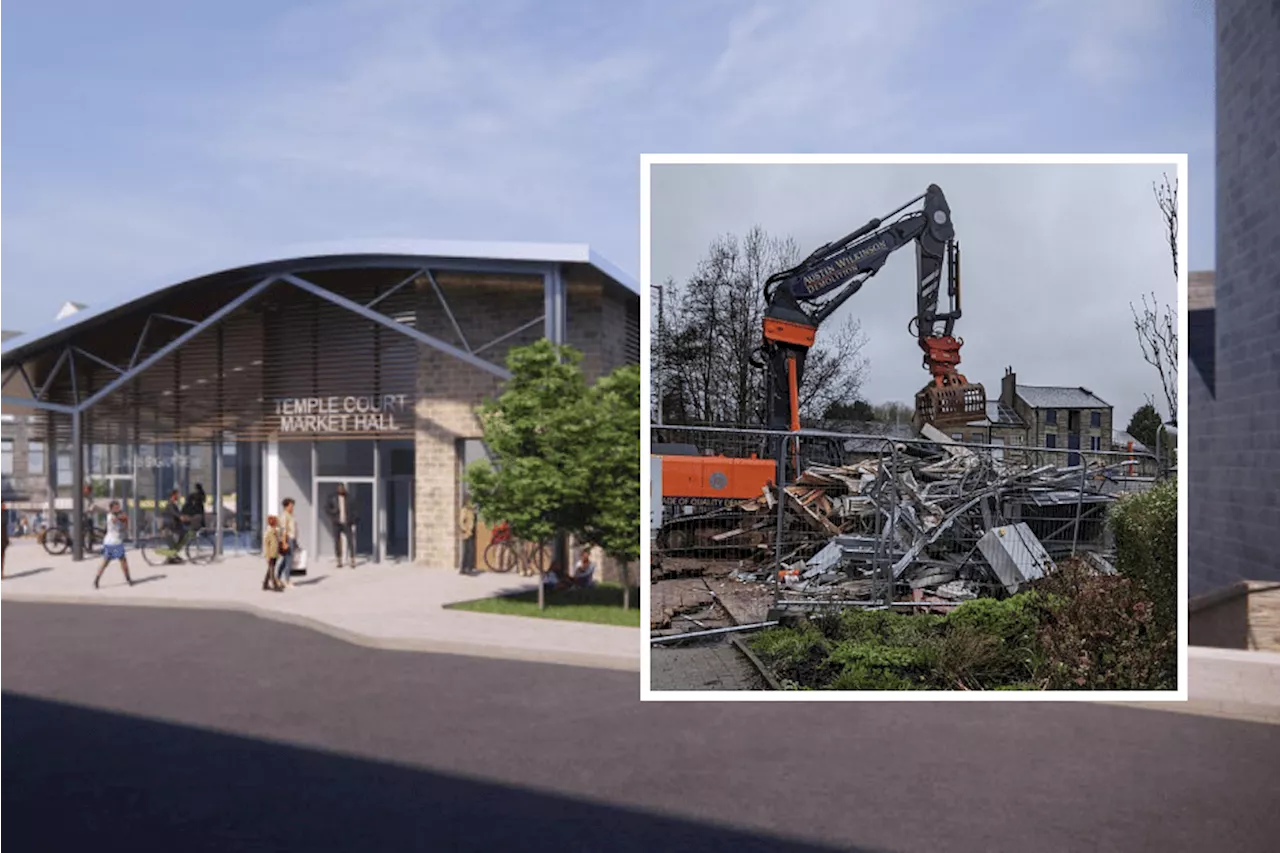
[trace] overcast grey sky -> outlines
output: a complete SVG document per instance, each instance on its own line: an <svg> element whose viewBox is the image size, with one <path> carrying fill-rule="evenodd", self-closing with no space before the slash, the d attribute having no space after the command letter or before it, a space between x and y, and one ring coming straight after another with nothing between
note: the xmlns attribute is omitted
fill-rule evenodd
<svg viewBox="0 0 1280 853"><path fill-rule="evenodd" d="M1177 287L1162 217L1151 188L1164 172L1175 178L1176 165L654 165L651 175L651 282L685 281L717 235L741 235L756 224L775 236L796 238L803 254L895 209L936 182L948 197L962 251L963 315L955 330L964 341L961 370L971 381L985 383L990 397L997 396L1005 366L1013 366L1022 384L1085 386L1114 406L1117 428L1122 430L1148 393L1162 400L1158 375L1143 359L1133 330L1130 304L1151 293L1177 308ZM915 251L905 246L823 326L834 329L849 315L861 318L871 370L862 393L869 401L910 401L928 379L918 346L906 327L915 310Z"/></svg>

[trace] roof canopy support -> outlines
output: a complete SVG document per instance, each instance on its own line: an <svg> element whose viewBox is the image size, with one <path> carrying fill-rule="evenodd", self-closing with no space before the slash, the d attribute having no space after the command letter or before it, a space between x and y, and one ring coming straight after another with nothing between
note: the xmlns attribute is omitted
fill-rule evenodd
<svg viewBox="0 0 1280 853"><path fill-rule="evenodd" d="M71 348L77 353L109 369L113 370L118 374L124 374L126 370L99 357L77 346Z"/></svg>
<svg viewBox="0 0 1280 853"><path fill-rule="evenodd" d="M195 327L194 326L200 325L200 321L197 321L172 315L160 313L158 313L151 316Z"/></svg>
<svg viewBox="0 0 1280 853"><path fill-rule="evenodd" d="M44 383L41 387L36 395L36 399L41 399L45 396L55 380L63 365L67 359L69 354L69 350L64 349L60 354Z"/></svg>
<svg viewBox="0 0 1280 853"><path fill-rule="evenodd" d="M473 354L477 354L498 344L526 330L534 327L543 322L544 316L541 315L528 322L488 342L473 350Z"/></svg>
<svg viewBox="0 0 1280 853"><path fill-rule="evenodd" d="M387 291L377 296L372 300L364 305L365 307L371 309L377 304L397 292L405 286L413 282L426 271L423 268L415 271L407 277L402 280Z"/></svg>
<svg viewBox="0 0 1280 853"><path fill-rule="evenodd" d="M292 274L283 274L280 278L304 291L367 319L405 335L425 345L450 355L470 365L504 380L510 379L511 375L507 370L469 352L460 349L398 321Z"/></svg>
<svg viewBox="0 0 1280 853"><path fill-rule="evenodd" d="M473 352L454 315L451 310L446 298L430 269L423 269L425 276L430 283L446 314L446 315L467 352Z"/></svg>
<svg viewBox="0 0 1280 853"><path fill-rule="evenodd" d="M173 352L204 331L215 325L240 307L258 296L277 280L277 276L271 276L260 281L240 295L226 304L161 348L135 365L78 405L81 411L89 408Z"/></svg>

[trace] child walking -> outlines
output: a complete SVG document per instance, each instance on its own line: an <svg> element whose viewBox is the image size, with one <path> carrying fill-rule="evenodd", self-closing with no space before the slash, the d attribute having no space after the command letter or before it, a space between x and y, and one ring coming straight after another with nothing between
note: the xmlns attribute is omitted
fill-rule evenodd
<svg viewBox="0 0 1280 853"><path fill-rule="evenodd" d="M99 588L100 580L104 571L112 560L118 560L129 586L133 585L129 572L124 545L124 539L127 517L121 510L121 505L119 501L112 501L109 506L107 525L103 540L102 553L103 559L94 581L95 590Z"/></svg>
<svg viewBox="0 0 1280 853"><path fill-rule="evenodd" d="M284 586L279 579L276 572L276 567L280 554L280 546L281 542L278 516L270 515L267 519L267 528L264 534L263 543L263 553L267 560L267 572L263 582L263 590L283 591Z"/></svg>

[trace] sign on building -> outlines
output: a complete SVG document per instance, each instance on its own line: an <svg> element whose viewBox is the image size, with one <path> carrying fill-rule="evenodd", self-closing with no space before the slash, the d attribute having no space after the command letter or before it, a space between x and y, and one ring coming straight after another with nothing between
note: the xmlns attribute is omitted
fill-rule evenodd
<svg viewBox="0 0 1280 853"><path fill-rule="evenodd" d="M391 433L411 428L412 413L407 394L390 395L332 396L325 397L279 398L274 401L274 416L279 434Z"/></svg>

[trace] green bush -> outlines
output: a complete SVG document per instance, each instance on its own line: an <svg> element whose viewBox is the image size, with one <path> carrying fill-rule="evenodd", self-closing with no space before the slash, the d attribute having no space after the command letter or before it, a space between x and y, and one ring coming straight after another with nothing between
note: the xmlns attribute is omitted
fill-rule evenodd
<svg viewBox="0 0 1280 853"><path fill-rule="evenodd" d="M800 628L772 628L761 633L751 640L750 645L765 665L769 667L780 681L793 681L803 685L810 685L821 679L821 675L826 669L826 663L830 653L830 646L822 634L811 626Z"/></svg>
<svg viewBox="0 0 1280 853"><path fill-rule="evenodd" d="M1034 638L1042 603L1039 595L1034 590L1005 599L979 598L962 604L946 617L946 623L949 630L965 628L1000 638L1009 643L1024 645Z"/></svg>
<svg viewBox="0 0 1280 853"><path fill-rule="evenodd" d="M831 651L826 665L835 673L828 685L828 689L845 690L915 689L926 686L930 668L930 662L925 647L917 647L884 645L877 642L858 642L844 641Z"/></svg>
<svg viewBox="0 0 1280 853"><path fill-rule="evenodd" d="M945 623L945 616L929 614L909 615L880 610L850 609L816 620L812 623L830 640L837 642L878 643L894 646L912 646L937 633Z"/></svg>
<svg viewBox="0 0 1280 853"><path fill-rule="evenodd" d="M1067 560L1029 591L1004 599L979 599L965 603L946 616L855 610L815 617L798 628L774 628L751 639L751 646L787 689L851 690L901 690L1170 689L1176 684L1176 636L1158 626L1143 588L1127 577L1099 575L1081 560Z"/></svg>
<svg viewBox="0 0 1280 853"><path fill-rule="evenodd" d="M1124 497L1111 508L1108 519L1115 537L1118 572L1135 582L1154 607L1154 621L1161 631L1175 632L1177 623L1177 573L1178 541L1177 518L1177 480L1169 479L1158 484L1147 492Z"/></svg>

